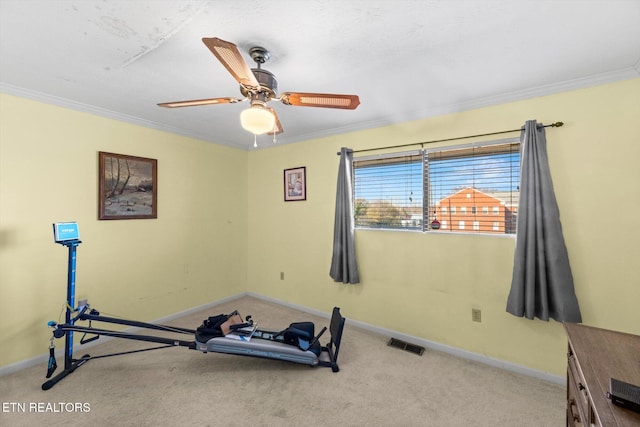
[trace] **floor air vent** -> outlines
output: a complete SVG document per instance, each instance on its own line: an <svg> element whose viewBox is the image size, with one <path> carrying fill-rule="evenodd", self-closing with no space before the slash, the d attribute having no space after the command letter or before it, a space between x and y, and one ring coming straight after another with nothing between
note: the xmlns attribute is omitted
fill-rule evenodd
<svg viewBox="0 0 640 427"><path fill-rule="evenodd" d="M416 345L394 338L390 338L387 344L389 346L401 349L415 354L422 355L425 349L424 347Z"/></svg>

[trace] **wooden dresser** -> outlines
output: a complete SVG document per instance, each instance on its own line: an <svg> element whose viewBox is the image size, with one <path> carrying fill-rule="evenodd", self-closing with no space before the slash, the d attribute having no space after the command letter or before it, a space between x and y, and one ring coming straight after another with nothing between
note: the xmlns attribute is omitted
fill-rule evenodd
<svg viewBox="0 0 640 427"><path fill-rule="evenodd" d="M568 340L567 395L567 426L594 426L607 427L611 426L640 427L640 413L613 405L607 395L609 388L609 379L613 378L640 386L640 336L628 334L572 323L565 323L564 325Z"/></svg>

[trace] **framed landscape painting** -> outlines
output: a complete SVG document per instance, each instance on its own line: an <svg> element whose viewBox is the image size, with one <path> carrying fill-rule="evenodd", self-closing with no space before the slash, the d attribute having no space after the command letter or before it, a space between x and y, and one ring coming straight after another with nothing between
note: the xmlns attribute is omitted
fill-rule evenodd
<svg viewBox="0 0 640 427"><path fill-rule="evenodd" d="M130 219L157 219L157 160L147 158L104 152L99 152L99 170L98 175L99 187L98 216L99 220Z"/></svg>

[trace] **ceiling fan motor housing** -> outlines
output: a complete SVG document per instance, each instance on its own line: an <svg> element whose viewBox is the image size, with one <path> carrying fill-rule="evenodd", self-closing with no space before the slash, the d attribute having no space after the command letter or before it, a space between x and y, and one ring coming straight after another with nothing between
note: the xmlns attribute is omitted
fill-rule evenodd
<svg viewBox="0 0 640 427"><path fill-rule="evenodd" d="M276 96L277 90L277 81L274 75L270 72L266 70L258 68L254 68L252 71L258 82L260 86L260 92L265 92L269 99ZM250 97L251 91L242 86L241 85L240 90L243 96Z"/></svg>

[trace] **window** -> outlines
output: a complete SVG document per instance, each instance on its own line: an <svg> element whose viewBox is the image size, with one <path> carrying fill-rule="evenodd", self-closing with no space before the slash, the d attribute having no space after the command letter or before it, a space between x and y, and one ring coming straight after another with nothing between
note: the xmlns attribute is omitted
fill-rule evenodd
<svg viewBox="0 0 640 427"><path fill-rule="evenodd" d="M520 146L518 138L481 144L473 144L403 153L364 157L354 159L354 204L356 228L398 229L431 231L431 223L437 220L440 224L437 232L489 233L494 234L514 234L518 204L520 172ZM459 212L472 221L473 227L465 227L465 221L456 221L460 216L454 217ZM485 218L491 210L493 216ZM481 216L478 211L478 206L483 211ZM470 206L469 215L466 206Z"/></svg>
<svg viewBox="0 0 640 427"><path fill-rule="evenodd" d="M422 168L423 164L422 153L415 152L391 156L378 156L374 158L359 160L354 160L354 207L356 228L413 229L423 230L423 177Z"/></svg>

